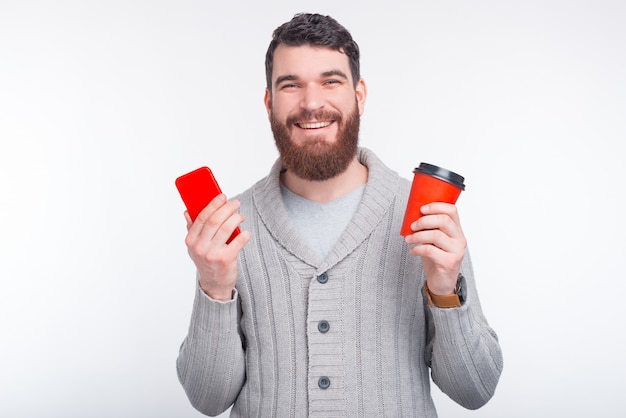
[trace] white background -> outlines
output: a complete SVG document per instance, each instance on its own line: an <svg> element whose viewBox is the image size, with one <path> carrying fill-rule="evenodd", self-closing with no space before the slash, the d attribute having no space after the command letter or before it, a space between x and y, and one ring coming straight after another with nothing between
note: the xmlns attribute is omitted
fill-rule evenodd
<svg viewBox="0 0 626 418"><path fill-rule="evenodd" d="M622 417L626 379L624 328L625 267L624 140L626 136L626 4L622 1L499 1L294 1L0 1L0 415L4 417L197 417L176 379L175 359L188 325L194 289L194 269L184 246L184 210L173 183L176 176L205 164L213 168L225 192L232 197L266 174L277 155L263 106L264 56L272 30L301 10L333 15L352 32L362 51L362 74L370 90L362 125L361 144L374 150L389 166L408 178L421 160L441 165L465 175L467 187L458 204L473 257L484 311L501 340L506 365L494 399L478 412L465 411L433 388L441 417Z"/></svg>

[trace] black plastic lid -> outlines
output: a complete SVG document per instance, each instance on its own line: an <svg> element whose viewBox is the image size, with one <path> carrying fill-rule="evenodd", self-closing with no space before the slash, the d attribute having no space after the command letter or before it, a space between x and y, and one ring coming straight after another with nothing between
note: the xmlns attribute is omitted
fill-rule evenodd
<svg viewBox="0 0 626 418"><path fill-rule="evenodd" d="M464 177L458 174L443 168L430 164L422 162L419 166L413 170L414 173L419 172L439 179L447 182L461 189L461 190L465 190Z"/></svg>

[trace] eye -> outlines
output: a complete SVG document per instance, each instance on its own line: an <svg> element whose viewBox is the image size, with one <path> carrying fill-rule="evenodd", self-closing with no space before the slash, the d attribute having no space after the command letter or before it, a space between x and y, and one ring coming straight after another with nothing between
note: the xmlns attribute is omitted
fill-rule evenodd
<svg viewBox="0 0 626 418"><path fill-rule="evenodd" d="M287 90L291 89L295 89L299 86L295 83L286 83L280 86L282 87L279 87L283 90L287 89Z"/></svg>
<svg viewBox="0 0 626 418"><path fill-rule="evenodd" d="M331 79L324 82L325 85L336 85L341 84L341 80Z"/></svg>

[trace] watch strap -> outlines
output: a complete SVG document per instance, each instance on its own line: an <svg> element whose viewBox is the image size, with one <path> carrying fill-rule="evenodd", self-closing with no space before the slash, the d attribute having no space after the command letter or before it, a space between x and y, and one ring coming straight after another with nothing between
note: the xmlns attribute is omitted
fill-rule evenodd
<svg viewBox="0 0 626 418"><path fill-rule="evenodd" d="M454 293L449 295L436 295L431 293L428 288L427 282L425 282L424 287L424 292L431 307L434 305L439 308L448 308L459 307L462 305L461 300L458 294Z"/></svg>

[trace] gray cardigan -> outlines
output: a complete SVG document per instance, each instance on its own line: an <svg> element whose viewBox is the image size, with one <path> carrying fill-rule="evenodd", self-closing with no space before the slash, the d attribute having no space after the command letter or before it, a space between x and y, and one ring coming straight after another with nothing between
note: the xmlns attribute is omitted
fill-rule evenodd
<svg viewBox="0 0 626 418"><path fill-rule="evenodd" d="M238 197L246 220L241 226L251 232L251 239L238 258L238 282L233 300L225 303L212 300L197 287L189 330L176 362L179 378L193 406L207 415L217 415L233 405L231 417L437 417L430 393L429 369L435 383L454 400L466 408L476 409L486 403L494 393L502 368L502 356L496 335L483 316L476 291L469 253L463 260L462 271L466 278L467 296L463 307L447 309L430 307L423 296L424 275L420 259L409 254L409 247L399 233L410 186L410 182L389 169L369 150L360 148L358 159L369 168L368 182L356 213L332 251L322 260L301 238L282 205L279 186L280 162L276 162L269 175Z"/></svg>

